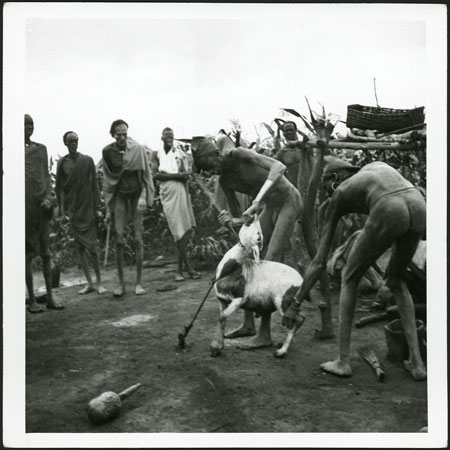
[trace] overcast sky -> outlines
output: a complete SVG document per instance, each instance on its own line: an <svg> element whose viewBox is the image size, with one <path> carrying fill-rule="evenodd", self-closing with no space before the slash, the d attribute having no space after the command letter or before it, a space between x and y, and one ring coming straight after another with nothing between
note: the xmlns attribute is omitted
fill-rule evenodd
<svg viewBox="0 0 450 450"><path fill-rule="evenodd" d="M81 152L92 155L97 163L101 155L101 148L112 140L108 133L110 122L121 117L130 124L129 135L155 149L159 144L162 127L173 127L177 138L188 138L200 134L216 134L220 128L231 129L230 118L238 118L248 139L256 139L255 125L263 138L268 135L259 125L280 115L279 107L287 107L306 112L305 94L315 109L322 102L328 111L338 114L345 120L347 104L357 103L376 106L372 79L376 78L378 98L381 106L402 108L426 105L425 78L426 22L406 20L373 20L369 14L365 20L346 20L341 16L336 21L330 16L323 22L303 16L300 4L294 13L272 19L251 20L245 15L240 19L165 18L161 19L143 18L126 18L104 19L98 11L94 18L29 18L26 23L26 109L35 119L35 140L46 144L51 155L65 154L66 150L62 142L62 134L69 129L79 133Z"/></svg>

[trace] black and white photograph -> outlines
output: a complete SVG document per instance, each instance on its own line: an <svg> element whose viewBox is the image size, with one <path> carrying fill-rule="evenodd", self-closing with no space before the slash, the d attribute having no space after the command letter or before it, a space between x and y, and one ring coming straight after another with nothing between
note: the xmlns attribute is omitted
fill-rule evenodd
<svg viewBox="0 0 450 450"><path fill-rule="evenodd" d="M4 447L203 448L235 447L322 448L445 448L448 444L447 366L447 8L446 4L326 3L5 3L3 10L3 443Z"/></svg>

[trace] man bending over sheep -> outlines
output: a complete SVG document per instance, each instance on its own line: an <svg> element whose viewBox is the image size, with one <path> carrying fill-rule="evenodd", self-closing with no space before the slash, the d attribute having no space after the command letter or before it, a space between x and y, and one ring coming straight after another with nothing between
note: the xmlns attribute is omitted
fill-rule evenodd
<svg viewBox="0 0 450 450"><path fill-rule="evenodd" d="M226 135L218 139L217 146L212 140L206 139L196 141L194 138L192 146L194 161L197 168L220 174L219 182L225 193L231 211L234 217L238 215L237 199L234 191L250 195L254 200L249 208L243 213L242 218L232 219L233 223L242 222L250 223L253 219L253 215L263 207L259 216L264 242L267 247L266 260L275 261L280 261L294 229L295 222L300 214L302 206L302 202L299 192L283 175L287 168L280 162L245 148L236 148L232 142ZM268 318L263 315L261 321L259 334L240 347L249 349L273 345L270 338L270 313ZM255 329L254 320L252 311L245 311L244 325L226 336L230 338L255 335Z"/></svg>
<svg viewBox="0 0 450 450"><path fill-rule="evenodd" d="M394 294L410 351L409 360L404 362L404 366L416 380L426 379L426 370L419 351L413 302L405 281L406 269L414 254L426 226L426 203L420 192L394 169L383 162L375 162L367 165L360 169L335 158L328 158L322 179L324 187L331 197L325 217L325 221L318 251L306 273L303 284L284 316L283 323L289 329L293 327L302 301L325 268L336 225L341 217L352 212L368 214L368 219L352 248L342 275L342 284L340 298L340 325L339 338L340 352L337 360L323 363L320 368L339 376L351 376L350 353L351 328L355 307L358 282L371 265L393 244L394 246L388 269L387 285Z"/></svg>

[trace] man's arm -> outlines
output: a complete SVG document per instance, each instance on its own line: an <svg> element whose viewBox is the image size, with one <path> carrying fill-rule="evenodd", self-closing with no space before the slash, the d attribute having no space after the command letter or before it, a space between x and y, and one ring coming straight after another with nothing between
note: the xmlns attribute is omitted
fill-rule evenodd
<svg viewBox="0 0 450 450"><path fill-rule="evenodd" d="M297 293L293 301L283 316L283 325L290 329L294 324L295 318L300 308L302 302L310 290L318 280L322 272L326 267L327 258L331 247L336 227L339 220L342 215L342 211L340 207L340 202L339 193L332 200L327 211L324 225L322 238L320 242L318 250L307 270L301 287Z"/></svg>
<svg viewBox="0 0 450 450"><path fill-rule="evenodd" d="M228 206L233 217L237 218L241 216L241 211L239 202L236 195L236 192L228 187L225 183L223 183L221 178L219 178L219 183L222 188L226 198Z"/></svg>
<svg viewBox="0 0 450 450"><path fill-rule="evenodd" d="M57 203L55 192L52 185L50 172L49 171L48 158L48 154L46 146L42 144L39 144L41 147L44 154L45 167L41 168L44 172L43 177L44 175L44 182L46 187L45 191L45 195L43 200L41 204L45 209L49 210L54 207Z"/></svg>

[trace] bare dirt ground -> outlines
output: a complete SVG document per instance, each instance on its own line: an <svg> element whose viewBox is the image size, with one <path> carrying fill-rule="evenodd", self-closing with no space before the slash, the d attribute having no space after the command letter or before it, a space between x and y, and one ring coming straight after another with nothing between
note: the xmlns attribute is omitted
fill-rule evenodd
<svg viewBox="0 0 450 450"><path fill-rule="evenodd" d="M122 432L414 432L427 425L427 383L414 381L401 366L390 363L385 359L387 350L382 321L352 331L352 377L342 379L320 371L320 363L335 358L337 351L337 340L318 341L313 339L314 329L320 325L316 291L314 303L305 305L306 321L298 333L285 359L275 359L271 348L248 351L236 349L237 340L227 340L223 354L215 359L210 356L209 347L218 317L219 305L211 293L186 340L187 346L183 351L177 348L177 336L190 321L206 291L214 271L203 272L201 280L186 280L174 291L156 292L157 287L172 282L174 266L144 269L146 295L138 297L133 292L134 271L127 269L128 293L121 299L113 299L112 292L116 279L115 267L111 266L104 272L105 284L110 292L100 296L96 294L78 295L79 285L61 287L55 291L66 307L65 311L49 311L34 315L26 313L26 432L99 432L103 433ZM105 391L120 391L138 382L143 384L141 389L124 402L120 416L104 425L92 425L86 414L86 406L90 399ZM365 344L372 344L386 372L386 382L378 382L373 371L358 355L356 348ZM283 341L284 331L276 312L271 320L274 343ZM75 270L62 274L61 283L82 281L81 272ZM227 323L227 330L240 324L243 314L239 312ZM354 320L369 313L361 310L365 300L361 299ZM335 326L337 330L337 291L333 291Z"/></svg>

